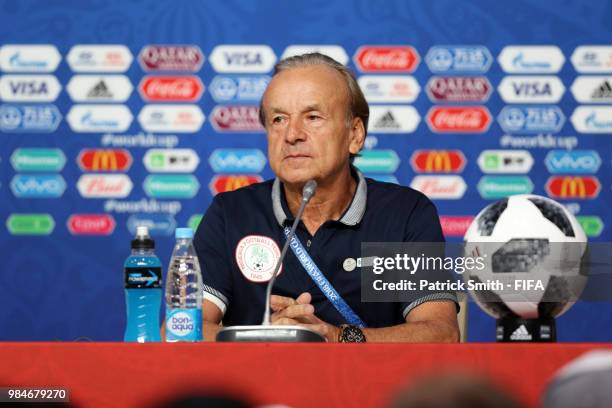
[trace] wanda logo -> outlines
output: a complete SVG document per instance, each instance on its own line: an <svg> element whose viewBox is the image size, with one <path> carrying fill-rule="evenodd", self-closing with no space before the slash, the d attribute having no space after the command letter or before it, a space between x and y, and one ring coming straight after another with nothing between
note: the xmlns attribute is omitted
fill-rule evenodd
<svg viewBox="0 0 612 408"><path fill-rule="evenodd" d="M139 90L143 99L147 101L151 101L155 102L162 101L185 102L193 102L199 100L204 90L204 86L201 81L197 76L147 76L141 82L139 86Z"/></svg>
<svg viewBox="0 0 612 408"><path fill-rule="evenodd" d="M364 46L359 49L354 58L354 62L361 72L410 72L414 71L420 62L420 58L417 52L413 47L407 46L389 46L385 47L371 46Z"/></svg>
<svg viewBox="0 0 612 408"><path fill-rule="evenodd" d="M447 107L438 107L431 108L427 115L427 122L430 128L433 132L446 133L483 133L489 128L491 121L491 115L487 108L483 106L477 106L463 107L459 106Z"/></svg>

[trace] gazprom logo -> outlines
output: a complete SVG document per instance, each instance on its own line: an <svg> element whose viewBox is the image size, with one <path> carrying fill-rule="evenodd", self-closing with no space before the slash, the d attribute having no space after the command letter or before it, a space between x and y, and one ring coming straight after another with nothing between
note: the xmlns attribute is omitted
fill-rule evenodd
<svg viewBox="0 0 612 408"><path fill-rule="evenodd" d="M57 174L44 174L36 175L16 174L13 178L10 184L11 190L16 197L25 198L57 198L62 196L66 188L66 183L61 175Z"/></svg>
<svg viewBox="0 0 612 408"><path fill-rule="evenodd" d="M257 149L215 149L209 158L209 163L214 172L220 173L258 173L262 171L265 166L267 161L265 156L261 150Z"/></svg>
<svg viewBox="0 0 612 408"><path fill-rule="evenodd" d="M0 107L0 130L7 132L52 132L56 130L62 118L61 114L56 106L51 104L35 104L31 105L19 104L5 104Z"/></svg>
<svg viewBox="0 0 612 408"><path fill-rule="evenodd" d="M552 150L547 155L545 159L545 164L549 172L556 174L562 173L571 174L593 174L597 172L602 163L599 154L594 150L575 150L571 151L561 150Z"/></svg>
<svg viewBox="0 0 612 408"><path fill-rule="evenodd" d="M512 133L532 133L545 132L556 133L560 131L565 121L565 117L561 109L556 106L506 106L500 113L498 117L498 121L501 127L505 132Z"/></svg>
<svg viewBox="0 0 612 408"><path fill-rule="evenodd" d="M213 98L219 103L226 102L258 102L261 98L270 80L269 75L219 75L214 78L209 87L209 91Z"/></svg>
<svg viewBox="0 0 612 408"><path fill-rule="evenodd" d="M52 45L4 45L0 50L0 69L6 72L51 72L55 71L61 60L61 56L56 47Z"/></svg>

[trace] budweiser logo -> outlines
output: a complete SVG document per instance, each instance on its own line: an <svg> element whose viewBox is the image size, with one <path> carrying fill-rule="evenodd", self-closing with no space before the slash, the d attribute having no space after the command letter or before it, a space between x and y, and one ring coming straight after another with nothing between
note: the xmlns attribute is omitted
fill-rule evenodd
<svg viewBox="0 0 612 408"><path fill-rule="evenodd" d="M463 196L467 188L466 184L462 177L458 176L416 176L409 186L419 191L433 199L457 199Z"/></svg>
<svg viewBox="0 0 612 408"><path fill-rule="evenodd" d="M419 57L416 51L413 47L405 46L397 46L393 47L361 47L357 52L354 59L355 63L360 70L366 72L411 72L415 70L419 62Z"/></svg>
<svg viewBox="0 0 612 408"><path fill-rule="evenodd" d="M94 198L124 198L129 194L133 186L130 178L126 175L100 175L86 174L81 176L76 186L83 197Z"/></svg>
<svg viewBox="0 0 612 408"><path fill-rule="evenodd" d="M427 116L427 122L433 132L454 132L477 133L485 132L489 127L491 120L491 116L486 107L478 106L473 107L435 107L430 110Z"/></svg>
<svg viewBox="0 0 612 408"><path fill-rule="evenodd" d="M150 76L144 78L140 85L140 92L143 98L148 101L197 101L201 97L204 86L198 77L194 76Z"/></svg>

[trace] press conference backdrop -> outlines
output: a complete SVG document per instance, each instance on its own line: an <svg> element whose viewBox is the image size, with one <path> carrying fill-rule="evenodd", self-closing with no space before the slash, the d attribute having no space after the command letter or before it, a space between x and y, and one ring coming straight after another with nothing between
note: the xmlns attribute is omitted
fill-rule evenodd
<svg viewBox="0 0 612 408"><path fill-rule="evenodd" d="M473 216L489 202L510 194L531 192L556 198L575 212L592 241L610 240L612 102L612 6L606 1L397 1L310 1L306 2L141 0L125 1L0 1L0 220L0 340L121 340L125 321L122 262L129 253L129 242L138 223L150 224L163 265L168 265L175 226L196 225L216 193L273 177L266 159L266 137L257 121L257 104L277 59L317 48L353 68L371 105L370 135L358 166L369 176L418 188L435 200L448 240L459 240ZM604 341L612 339L612 306L608 303L580 303L557 321L560 341ZM469 341L494 341L494 321L470 303Z"/></svg>

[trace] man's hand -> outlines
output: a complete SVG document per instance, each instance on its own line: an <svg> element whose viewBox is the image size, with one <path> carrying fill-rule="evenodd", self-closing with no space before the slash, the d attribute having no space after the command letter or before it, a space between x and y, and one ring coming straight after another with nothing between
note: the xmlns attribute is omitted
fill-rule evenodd
<svg viewBox="0 0 612 408"><path fill-rule="evenodd" d="M311 303L312 299L311 294L304 292L296 299L276 295L272 295L271 300L271 307L274 312L271 317L271 321L273 325L297 325L305 327L317 332L327 338L328 342L337 342L339 332L339 328L325 322L318 318L314 313L314 307Z"/></svg>

